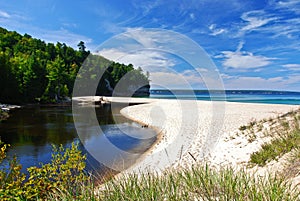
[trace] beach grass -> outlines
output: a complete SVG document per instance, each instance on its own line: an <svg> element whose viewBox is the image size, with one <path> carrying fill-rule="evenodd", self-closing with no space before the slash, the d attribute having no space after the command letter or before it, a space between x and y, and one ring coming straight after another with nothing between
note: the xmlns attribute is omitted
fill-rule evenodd
<svg viewBox="0 0 300 201"><path fill-rule="evenodd" d="M300 121L299 110L297 111L291 112L287 114L283 117L279 117L275 120L278 125L271 129L268 135L276 135L274 139L267 143L263 144L260 150L251 154L250 158L250 162L256 164L260 166L264 166L269 162L276 159L293 150L299 150L300 146ZM300 154L294 154L294 160L295 160L300 158ZM290 120L286 120L288 114L288 119Z"/></svg>
<svg viewBox="0 0 300 201"><path fill-rule="evenodd" d="M258 178L250 174L243 170L236 171L231 168L222 169L217 171L207 166L196 165L189 169L169 171L162 175L152 174L132 174L120 177L118 179L109 181L98 190L92 185L88 186L85 184L77 194L83 195L78 200L109 200L113 201L118 200L156 200L160 201L171 200L177 201L184 200L234 200L238 201L263 200L297 200L299 197L299 191L293 189L289 183L284 178L276 177L270 177ZM75 196L71 193L67 194L56 192L49 195L48 200L73 200Z"/></svg>
<svg viewBox="0 0 300 201"><path fill-rule="evenodd" d="M300 147L300 131L296 130L285 136L282 136L273 140L269 143L263 144L261 150L258 151L250 155L250 162L253 163L263 166L268 162L277 158L295 149Z"/></svg>

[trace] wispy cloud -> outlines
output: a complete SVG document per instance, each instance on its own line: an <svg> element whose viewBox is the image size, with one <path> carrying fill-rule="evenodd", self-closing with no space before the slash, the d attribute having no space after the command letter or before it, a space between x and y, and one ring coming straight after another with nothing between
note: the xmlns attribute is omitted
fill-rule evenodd
<svg viewBox="0 0 300 201"><path fill-rule="evenodd" d="M186 72L180 73L173 71L170 71L166 72L156 72L150 73L151 84L152 88L160 88L162 87L172 89L176 88L179 89L204 88L205 86L204 82L201 78L199 74L197 75L191 72Z"/></svg>
<svg viewBox="0 0 300 201"><path fill-rule="evenodd" d="M221 34L227 32L227 30L222 28L218 28L217 29L216 24L212 24L209 26L209 30L211 31L210 35L216 36Z"/></svg>
<svg viewBox="0 0 300 201"><path fill-rule="evenodd" d="M133 4L137 9L141 9L143 11L143 15L147 15L148 14L155 8L163 3L164 1L159 0L151 1L143 1L135 0L131 2L133 3Z"/></svg>
<svg viewBox="0 0 300 201"><path fill-rule="evenodd" d="M78 34L71 32L68 30L63 28L54 30L41 28L42 27L37 27L32 25L32 22L30 17L24 15L13 13L9 14L5 12L1 11L0 12L0 26L2 26L10 30L13 30L18 32L22 34L26 33L36 38L38 38L47 42L51 42L54 43L58 42L65 43L70 46L77 49L77 45L80 41L84 41L85 42L88 49L89 49L93 48L92 39L88 37ZM76 26L76 24L70 24L68 25L63 23L62 26ZM2 16L6 16L5 18Z"/></svg>
<svg viewBox="0 0 300 201"><path fill-rule="evenodd" d="M293 74L288 76L282 77L284 76L277 76L268 78L259 76L235 76L228 74L221 74L224 83L225 89L250 89L263 90L267 89L272 90L286 90L299 91L300 75L300 74Z"/></svg>
<svg viewBox="0 0 300 201"><path fill-rule="evenodd" d="M182 89L193 88L204 88L205 86L204 82L200 74L203 73L207 73L208 71L206 68L186 69L181 72L176 71L174 68L178 64L177 61L169 57L165 53L161 52L151 51L125 52L118 49L104 49L100 51L99 50L98 54L115 61L127 64L131 63L136 67L142 67L143 70L150 72L151 88L178 88ZM210 79L206 78L206 82L210 82Z"/></svg>
<svg viewBox="0 0 300 201"><path fill-rule="evenodd" d="M273 59L275 58L271 58L259 55L254 55L254 54L250 52L242 51L241 50L243 47L244 42L240 42L235 52L231 51L224 51L223 50L222 55L219 55L215 58L223 58L223 66L228 68L243 69L250 69L262 67L266 66L271 64Z"/></svg>
<svg viewBox="0 0 300 201"><path fill-rule="evenodd" d="M276 25L267 28L262 30L263 31L268 33L272 33L273 37L276 38L281 36L286 37L290 39L294 38L298 38L298 34L300 30L300 18L291 18L293 19L288 19L279 21Z"/></svg>
<svg viewBox="0 0 300 201"><path fill-rule="evenodd" d="M255 10L244 12L241 16L241 18L244 22L238 30L237 37L241 37L254 31L261 33L266 34L270 37L274 38L281 37L285 37L289 39L293 38L297 39L300 31L300 16L299 18L300 10L300 2L297 0L290 0L288 1L281 1L274 3L272 9L259 10ZM293 12L299 14L297 15L293 14Z"/></svg>
<svg viewBox="0 0 300 201"><path fill-rule="evenodd" d="M282 66L288 70L295 71L300 71L300 64L286 64Z"/></svg>
<svg viewBox="0 0 300 201"><path fill-rule="evenodd" d="M226 89L261 89L261 90L265 89L280 90L284 89L288 86L287 81L287 80L282 77L277 77L267 78L261 77L255 76L257 77L243 76L234 76L236 77L230 76L226 76L222 75L224 83Z"/></svg>
<svg viewBox="0 0 300 201"><path fill-rule="evenodd" d="M194 13L190 13L189 15L192 20L195 20L196 18Z"/></svg>
<svg viewBox="0 0 300 201"><path fill-rule="evenodd" d="M11 16L11 15L4 11L0 10L0 17L6 18L10 18Z"/></svg>
<svg viewBox="0 0 300 201"><path fill-rule="evenodd" d="M283 9L295 12L295 13L300 14L300 2L297 0L285 0L277 2L276 3L276 7L280 9Z"/></svg>
<svg viewBox="0 0 300 201"><path fill-rule="evenodd" d="M273 21L277 19L276 17L271 17L266 14L265 11L261 10L254 10L256 11L251 11L243 13L241 17L241 19L245 21L246 23L246 25L241 28L239 32L239 35L243 35L243 34L251 32L257 30L262 27Z"/></svg>
<svg viewBox="0 0 300 201"><path fill-rule="evenodd" d="M214 68L204 51L193 41L182 35L174 32L155 29L147 29L138 28L134 29L130 29L125 33L115 37L99 48L97 53L111 60L127 64L131 63L136 67L140 67L145 71L150 72L151 87L166 86L169 88L187 88L187 86L192 86L195 88L203 88L206 86L214 86L219 87L219 81L217 76L218 72L214 71Z"/></svg>
<svg viewBox="0 0 300 201"><path fill-rule="evenodd" d="M223 51L222 53L224 54L225 60L223 63L223 66L228 67L230 67L238 69L245 69L262 67L271 64L271 58L266 57L262 56L256 56L249 52L239 52Z"/></svg>
<svg viewBox="0 0 300 201"><path fill-rule="evenodd" d="M176 64L176 62L165 55L165 53L154 51L149 51L143 50L132 52L123 51L120 49L111 48L113 49L103 49L97 53L111 60L119 62L126 64L132 64L136 67L141 67L146 71L152 72L156 72L158 71L160 72L165 71Z"/></svg>

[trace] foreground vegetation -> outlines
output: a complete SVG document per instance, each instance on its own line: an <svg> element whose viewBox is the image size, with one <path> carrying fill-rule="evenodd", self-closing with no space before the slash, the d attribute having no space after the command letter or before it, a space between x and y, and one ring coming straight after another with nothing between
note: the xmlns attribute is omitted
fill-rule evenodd
<svg viewBox="0 0 300 201"><path fill-rule="evenodd" d="M117 179L108 181L100 187L94 186L92 177L88 176L84 171L85 165L85 158L78 149L78 144L73 143L72 147L65 149L61 147L53 147L52 164L45 164L40 167L32 167L28 169L30 177L26 178L24 174L20 173L21 165L17 163L17 158L11 159L7 168L0 171L0 200L114 200L217 200L297 200L300 193L282 178L278 177L258 178L243 171L235 171L231 168L223 169L217 171L207 166L198 165L189 169L173 171L169 171L160 176L153 174L144 174L140 175L134 174L124 176ZM4 165L3 160L6 157L5 152L7 145L2 144L0 159L2 165Z"/></svg>
<svg viewBox="0 0 300 201"><path fill-rule="evenodd" d="M46 199L49 195L61 193L66 194L70 194L71 192L73 198L80 199L86 198L77 190L82 186L86 186L91 180L89 176L84 171L86 158L78 148L78 143L73 143L70 148L64 149L62 146L58 147L53 146L52 162L49 164L44 164L40 167L31 167L27 169L29 175L27 178L25 174L21 173L22 166L18 163L17 156L10 159L6 159L6 149L10 146L5 144L1 143L0 156L0 200L31 200Z"/></svg>
<svg viewBox="0 0 300 201"><path fill-rule="evenodd" d="M296 153L299 153L300 147L300 110L296 110L279 117L273 119L265 120L265 123L269 124L270 130L265 132L265 137L272 136L273 139L268 143L263 144L261 149L255 153L251 154L250 162L256 164L260 166L264 166L269 162L277 159L284 155L293 151ZM294 161L298 157L294 157ZM259 123L262 124L262 122Z"/></svg>
<svg viewBox="0 0 300 201"><path fill-rule="evenodd" d="M107 200L242 200L296 200L300 194L281 178L255 178L255 176L247 174L245 171L235 171L230 168L217 171L212 169L207 166L196 166L188 170L185 170L172 172L168 172L161 177L147 174L141 176L131 175L121 179L107 183L104 191L100 192L100 198Z"/></svg>

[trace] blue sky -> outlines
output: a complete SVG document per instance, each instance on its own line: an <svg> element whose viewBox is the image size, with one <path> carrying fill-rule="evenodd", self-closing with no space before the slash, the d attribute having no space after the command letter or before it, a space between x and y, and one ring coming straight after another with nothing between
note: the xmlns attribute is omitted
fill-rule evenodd
<svg viewBox="0 0 300 201"><path fill-rule="evenodd" d="M226 0L150 0L146 1L140 0L112 0L108 1L100 0L73 1L45 0L41 1L35 0L11 1L1 0L0 5L0 26L8 29L17 31L23 34L27 33L48 42L63 42L75 48L81 39L91 51L96 50L99 45L116 35L126 32L134 32L139 41L146 41L161 33L146 32L150 28L170 30L184 35L196 42L204 49L215 64L217 73L221 76L225 89L264 89L300 91L300 0L284 0L280 1L272 0ZM115 47L110 49L107 47L99 51L109 58L114 60L121 52L123 56L119 61L136 65L150 71L151 79L159 85L171 88L185 88L180 85L179 77L185 80L194 88L204 88L206 84L201 77L203 72L207 71L205 66L192 67L175 55L168 54L162 51L126 53Z"/></svg>

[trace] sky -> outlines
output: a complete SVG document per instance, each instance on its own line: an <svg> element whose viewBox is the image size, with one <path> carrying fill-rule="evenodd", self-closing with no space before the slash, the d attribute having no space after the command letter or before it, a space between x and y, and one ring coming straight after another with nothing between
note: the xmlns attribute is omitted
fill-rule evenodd
<svg viewBox="0 0 300 201"><path fill-rule="evenodd" d="M77 49L78 41L84 41L88 49L98 53L110 59L125 63L131 63L150 72L151 88L184 88L188 85L195 89L210 88L217 87L210 83L222 83L223 89L252 89L300 91L300 0L294 0L169 0L84 0L67 0L63 1L55 0L1 0L0 5L0 26L22 34L26 33L48 42L62 42ZM189 58L191 52L195 53L193 58ZM200 51L202 55L195 54Z"/></svg>

